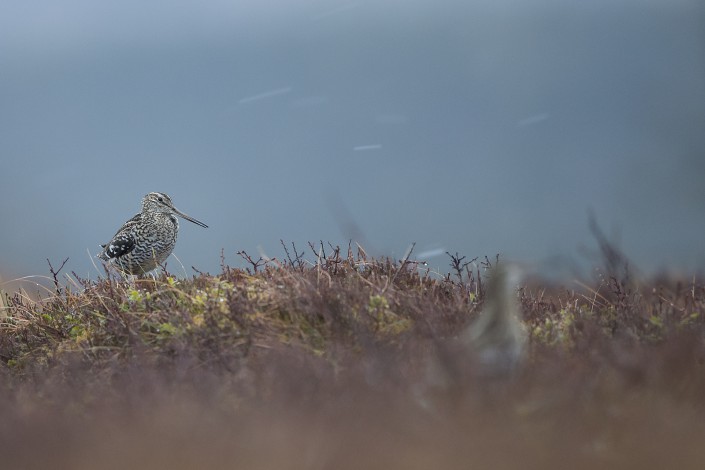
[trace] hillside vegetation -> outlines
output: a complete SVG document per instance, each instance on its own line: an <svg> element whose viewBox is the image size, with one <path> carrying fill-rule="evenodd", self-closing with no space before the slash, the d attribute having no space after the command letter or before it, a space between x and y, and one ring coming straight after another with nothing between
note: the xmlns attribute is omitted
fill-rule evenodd
<svg viewBox="0 0 705 470"><path fill-rule="evenodd" d="M23 292L3 293L0 335L0 454L7 468L499 468L701 468L705 456L705 285L699 280L634 280L622 258L606 251L604 266L594 281L557 285L526 278L515 292L528 345L521 364L505 374L488 374L462 343L462 333L482 315L488 284L502 259L468 260L457 255L449 256L450 274L435 273L409 255L400 260L370 258L358 247L311 246L309 260L290 245L281 259L255 259L240 251L248 267L240 270L224 264L218 274L199 273L182 280L163 270L155 276L128 280L109 270L99 280L86 280L51 267L52 291L41 300L32 300Z"/></svg>

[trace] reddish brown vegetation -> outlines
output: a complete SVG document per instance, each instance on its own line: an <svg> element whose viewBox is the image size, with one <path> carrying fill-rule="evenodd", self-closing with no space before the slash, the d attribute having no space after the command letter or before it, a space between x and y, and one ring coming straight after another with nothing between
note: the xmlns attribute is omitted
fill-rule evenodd
<svg viewBox="0 0 705 470"><path fill-rule="evenodd" d="M514 376L488 379L472 372L472 359L457 352L457 336L483 308L485 278L496 260L470 270L456 255L454 276L434 275L414 261L371 260L359 251L317 248L315 261L307 262L296 251L283 262L250 259L248 271L224 266L219 276L200 274L189 280L177 280L167 274L130 283L111 277L95 282L75 279L65 285L56 282L54 295L38 303L17 294L6 297L6 317L0 325L0 452L5 468L586 468L701 468L705 457L705 288L700 281L636 281L607 268L592 288L545 286L532 279L518 293L530 341L529 356Z"/></svg>

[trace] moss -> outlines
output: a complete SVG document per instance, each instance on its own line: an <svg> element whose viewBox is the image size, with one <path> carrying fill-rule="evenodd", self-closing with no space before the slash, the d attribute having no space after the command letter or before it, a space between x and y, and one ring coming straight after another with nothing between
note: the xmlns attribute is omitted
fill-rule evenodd
<svg viewBox="0 0 705 470"><path fill-rule="evenodd" d="M387 259L373 260L329 255L320 265L267 267L254 273L228 267L219 275L201 275L185 280L166 275L129 282L113 279L79 280L84 289L63 288L45 300L32 302L21 296L3 294L6 317L0 324L0 358L12 370L25 363L45 365L65 353L79 351L99 370L106 358L130 361L135 350L157 357L172 357L175 346L200 357L249 344L269 345L285 344L307 354L332 360L340 349L362 354L371 343L377 347L400 347L429 335L438 338L456 337L483 306L484 290L480 273L465 282L419 272ZM538 296L525 289L520 298L524 321L535 345L563 350L573 350L597 331L607 339L624 330L643 342L664 341L673 331L689 331L704 327L705 289L695 285L689 290L668 290L668 286L644 290L654 295L625 295L623 286L615 285L618 292L598 294L599 286L585 294L548 287L543 285ZM111 351L101 355L95 351Z"/></svg>

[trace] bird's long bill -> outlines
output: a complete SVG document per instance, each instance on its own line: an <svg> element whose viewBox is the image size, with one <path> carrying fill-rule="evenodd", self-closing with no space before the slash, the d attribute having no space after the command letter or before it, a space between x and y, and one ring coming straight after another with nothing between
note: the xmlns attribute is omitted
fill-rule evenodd
<svg viewBox="0 0 705 470"><path fill-rule="evenodd" d="M189 221L195 224L205 228L209 227L205 224L193 218L174 208L175 213L184 219Z"/></svg>

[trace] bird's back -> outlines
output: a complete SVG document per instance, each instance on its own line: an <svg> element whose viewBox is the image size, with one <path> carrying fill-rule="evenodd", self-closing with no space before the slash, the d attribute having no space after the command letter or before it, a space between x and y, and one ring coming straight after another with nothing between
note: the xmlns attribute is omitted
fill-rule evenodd
<svg viewBox="0 0 705 470"><path fill-rule="evenodd" d="M103 251L98 255L101 259L112 262L125 272L129 274L142 274L152 270L165 261L174 249L178 232L178 222L174 216L158 212L143 212L132 217L120 228L110 242L103 246Z"/></svg>

